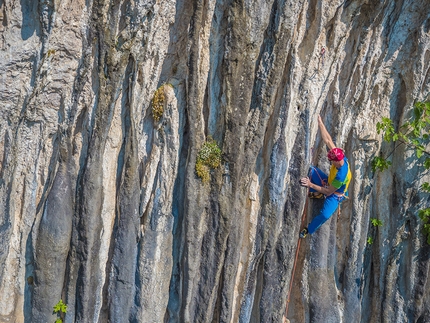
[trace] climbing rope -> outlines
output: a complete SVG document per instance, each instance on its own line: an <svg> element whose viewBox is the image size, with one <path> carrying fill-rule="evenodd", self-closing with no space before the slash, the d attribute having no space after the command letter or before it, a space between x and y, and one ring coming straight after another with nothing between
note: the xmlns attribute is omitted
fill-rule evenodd
<svg viewBox="0 0 430 323"><path fill-rule="evenodd" d="M293 267L292 274L290 282L289 290L287 300L286 306L285 319L287 318L289 305L292 288L295 272L297 263L298 255L300 248L300 244L302 239L299 237L297 244L295 257ZM300 228L302 227L307 213L308 202L309 198L306 198L305 204L301 220L301 223ZM309 193L309 189L308 187L307 194Z"/></svg>
<svg viewBox="0 0 430 323"><path fill-rule="evenodd" d="M319 178L321 183L322 183L322 186L326 187L327 185L327 181L322 179L322 177L321 177L319 172L317 171L316 167L312 166L310 166L310 170L308 176L310 178L312 177L312 173L310 172L315 171L316 175L317 174Z"/></svg>

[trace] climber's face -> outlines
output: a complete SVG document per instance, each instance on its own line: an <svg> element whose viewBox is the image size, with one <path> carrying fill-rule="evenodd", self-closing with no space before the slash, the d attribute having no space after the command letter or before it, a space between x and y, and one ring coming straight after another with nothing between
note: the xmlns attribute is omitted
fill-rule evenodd
<svg viewBox="0 0 430 323"><path fill-rule="evenodd" d="M336 161L330 160L330 164L331 162L336 168L340 168L343 164L343 160L339 161Z"/></svg>

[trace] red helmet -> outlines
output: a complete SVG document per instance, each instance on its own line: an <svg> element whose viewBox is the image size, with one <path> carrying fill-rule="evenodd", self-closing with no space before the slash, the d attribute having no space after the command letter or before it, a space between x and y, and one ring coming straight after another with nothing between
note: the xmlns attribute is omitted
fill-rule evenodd
<svg viewBox="0 0 430 323"><path fill-rule="evenodd" d="M327 156L330 161L341 161L344 157L344 153L342 149L338 148L333 148L328 152Z"/></svg>

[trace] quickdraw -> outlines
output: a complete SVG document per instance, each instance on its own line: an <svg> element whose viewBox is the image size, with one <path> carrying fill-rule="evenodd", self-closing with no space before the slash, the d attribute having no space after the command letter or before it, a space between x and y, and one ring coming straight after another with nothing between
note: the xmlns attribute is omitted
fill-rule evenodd
<svg viewBox="0 0 430 323"><path fill-rule="evenodd" d="M321 62L323 68L324 66L324 62L325 54L326 50L325 47L322 47L320 54Z"/></svg>

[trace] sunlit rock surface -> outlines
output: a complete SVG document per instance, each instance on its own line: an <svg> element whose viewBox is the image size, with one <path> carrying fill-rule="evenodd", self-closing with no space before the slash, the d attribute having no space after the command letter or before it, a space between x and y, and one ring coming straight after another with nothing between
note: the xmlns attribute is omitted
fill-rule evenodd
<svg viewBox="0 0 430 323"><path fill-rule="evenodd" d="M429 177L404 146L399 146L390 157L393 165L388 172L373 174L370 161L381 152L388 156L395 146L382 143L375 126L382 116L392 117L396 125L407 119L413 102L428 99L430 87L430 2L426 0L379 1L207 0L63 0L0 0L0 322L54 322L53 306L61 299L69 306L64 322L281 322L290 296L288 317L291 322L430 322L429 251L416 210L429 205L429 197L418 189ZM351 162L354 179L339 218L336 214L313 236L301 242L291 295L288 295L307 191L297 184L312 163L328 171L325 151L316 126L319 113L337 145L344 148ZM209 135L216 140L223 153L221 167L211 171L210 183L204 184L195 174L196 155ZM164 84L164 114L158 122L153 119L151 102L154 92ZM308 201L305 223L318 213L322 201ZM382 219L383 227L373 228L369 218Z"/></svg>

